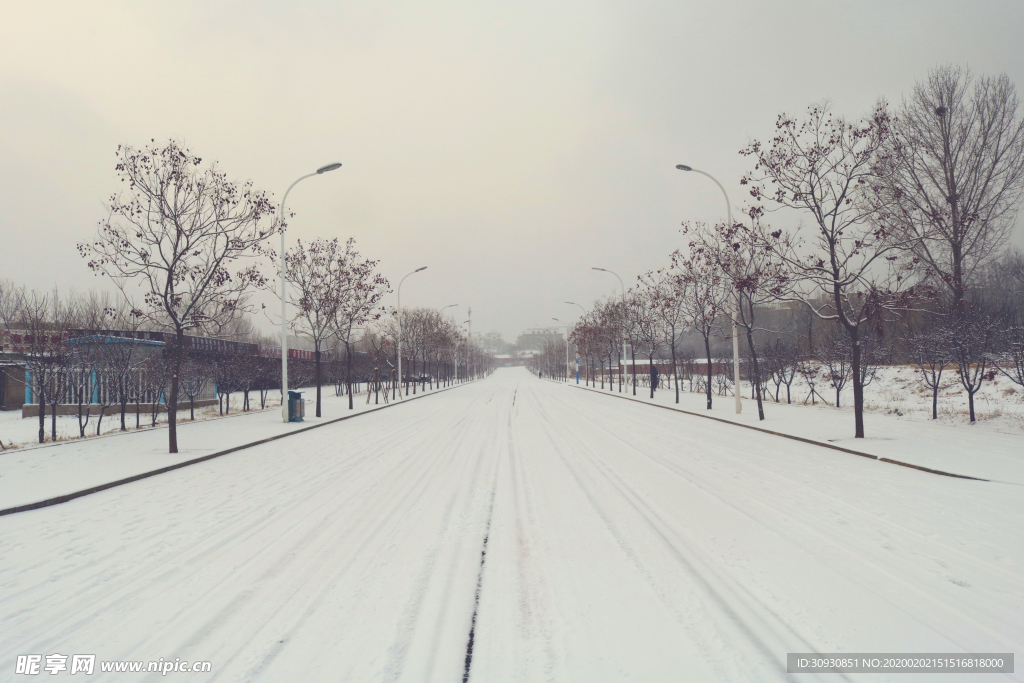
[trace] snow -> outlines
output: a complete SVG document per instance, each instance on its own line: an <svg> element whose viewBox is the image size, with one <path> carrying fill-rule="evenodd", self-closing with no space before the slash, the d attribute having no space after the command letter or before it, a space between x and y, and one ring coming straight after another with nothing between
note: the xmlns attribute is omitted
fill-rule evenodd
<svg viewBox="0 0 1024 683"><path fill-rule="evenodd" d="M786 652L1020 652L1024 643L1024 498L1021 486L941 477L540 380L518 367L399 408L379 411L53 507L0 517L0 671L12 671L18 653L96 653L99 660L211 660L214 672L190 680L245 681L453 681L462 678L473 613L477 615L469 681L574 681L785 680ZM850 675L843 680L902 681L897 674ZM95 675L94 680L136 680L124 674ZM954 674L924 680L967 680Z"/></svg>
<svg viewBox="0 0 1024 683"><path fill-rule="evenodd" d="M720 396L713 390L712 411L707 411L705 394L688 392L688 382L680 382L680 403L675 405L675 389L659 388L651 401L649 387L637 386L635 398L630 387L624 387L620 394L617 382L612 390L590 387L594 391L657 404L812 440L933 469L967 476L1024 484L1024 430L1018 429L1010 418L1021 411L1017 397L1000 393L1004 400L997 412L1008 420L982 420L972 425L951 409L946 414L946 419L930 420L930 395L925 409L916 393L899 390L911 382L908 368L887 368L884 375L866 389L865 432L867 438L855 440L852 398L844 391L840 408L818 401L816 405L802 404L808 390L794 383L792 404L763 401L766 420L759 422L756 401L744 396L742 414L736 415L732 395ZM959 394L939 401L960 400ZM1005 391L1008 381L995 385ZM832 390L823 392L825 396L835 396ZM785 402L784 386L779 397ZM579 387L587 388L581 376ZM886 403L883 396L896 397ZM893 407L902 407L898 415Z"/></svg>
<svg viewBox="0 0 1024 683"><path fill-rule="evenodd" d="M302 423L283 423L279 404L264 410L217 417L215 412L208 411L204 420L178 422L179 453L169 455L166 425L119 433L119 416L104 417L104 427L108 420L114 427L107 435L16 449L0 453L0 510L72 493L204 456L244 444L299 430L352 414L384 407L384 401L366 403L366 393L353 395L353 410L348 410L348 396L334 396L333 388L323 387L322 418L315 418L315 387L303 389L306 400L306 415ZM37 417L19 420L35 432L38 428ZM59 418L69 430L72 420L77 435L77 417ZM179 413L179 419L188 418L186 411Z"/></svg>

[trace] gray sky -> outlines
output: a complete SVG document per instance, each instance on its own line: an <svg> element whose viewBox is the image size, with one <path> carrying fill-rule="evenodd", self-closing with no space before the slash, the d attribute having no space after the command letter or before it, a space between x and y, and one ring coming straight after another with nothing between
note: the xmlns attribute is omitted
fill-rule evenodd
<svg viewBox="0 0 1024 683"><path fill-rule="evenodd" d="M678 224L685 219L719 219L724 213L719 192L707 179L673 170L682 161L720 177L737 205L745 199L738 180L748 164L736 151L750 138L770 136L776 116L830 96L838 113L860 115L882 95L894 103L939 62L970 66L978 75L1005 72L1024 91L1024 2L926 0L838 2L726 0L716 2L480 1L343 2L297 1L54 2L4 3L0 57L0 275L36 287L96 287L74 245L92 236L115 184L114 151L118 144L176 137L238 179L251 179L278 199L293 179L333 160L344 162L342 170L303 182L288 199L294 218L288 237L352 236L393 282L422 264L430 268L405 282L403 305L429 305L472 304L475 331L499 330L510 341L523 329L578 314L563 301L590 302L619 288L613 276L589 270L594 265L616 270L625 280L667 263L669 252L682 245Z"/></svg>

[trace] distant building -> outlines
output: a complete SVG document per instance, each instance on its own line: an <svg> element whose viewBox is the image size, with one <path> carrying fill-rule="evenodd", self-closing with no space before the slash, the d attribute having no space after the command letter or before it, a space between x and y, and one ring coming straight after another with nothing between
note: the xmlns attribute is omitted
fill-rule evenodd
<svg viewBox="0 0 1024 683"><path fill-rule="evenodd" d="M541 351L546 343L552 343L564 341L564 336L558 328L550 327L543 328L530 328L523 332L517 339L516 345L520 351L524 352L529 351Z"/></svg>

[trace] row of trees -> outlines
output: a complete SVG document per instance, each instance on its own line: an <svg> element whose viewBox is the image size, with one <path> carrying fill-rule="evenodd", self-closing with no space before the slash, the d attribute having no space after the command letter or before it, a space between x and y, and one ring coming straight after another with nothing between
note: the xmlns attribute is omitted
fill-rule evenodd
<svg viewBox="0 0 1024 683"><path fill-rule="evenodd" d="M109 198L109 211L92 240L77 245L92 271L110 278L129 302L138 297L142 303L131 307L141 325L172 332L178 341L171 345L168 394L169 450L177 453L176 417L186 358L183 338L188 333L221 338L234 321L255 310L252 300L254 292L272 287L274 282L260 270L260 259L274 259L268 240L285 226L276 220L277 208L266 193L256 190L250 182L238 183L229 179L216 163L203 166L202 159L174 140L162 145L152 141L142 148L118 147L116 169L123 190ZM286 322L298 334L310 340L314 348L317 412L320 416L326 351L345 355L344 389L351 396L351 384L357 380L356 346L371 336L375 323L390 331L390 318L379 302L391 291L388 282L376 269L379 262L361 257L352 241L319 239L309 244L300 243L285 255L285 275L296 315ZM438 348L457 348L458 342L419 342L427 337L412 325L403 345L411 343L414 362L439 364ZM384 332L385 346L397 339L397 334Z"/></svg>
<svg viewBox="0 0 1024 683"><path fill-rule="evenodd" d="M277 207L265 192L255 190L251 182L233 182L215 163L204 165L200 158L174 140L164 144L151 143L142 147L119 146L115 169L123 188L109 198L108 211L93 239L77 246L93 272L109 277L123 295L121 304L92 314L92 319L73 321L72 307L63 305L58 296L27 298L10 295L7 329L31 329L30 321L48 334L28 334L32 340L56 339L52 342L33 341L28 355L39 360L31 375L40 378L38 396L62 394L53 387L59 373L48 368L67 365L60 358L69 352L60 335L73 324L86 328L111 327L116 320L118 329L146 329L170 331L176 339L168 346L166 400L169 416L169 451L177 452L176 416L183 388L191 387L202 358L189 358L184 339L186 333L224 339L254 310L253 294L274 284L260 269L260 259L274 259L267 240L286 226L276 221ZM321 413L325 350L345 354L344 383L348 394L358 375L354 356L375 323L381 322L385 347L397 339L395 311L385 320L381 300L390 290L387 280L376 271L377 262L361 257L353 241L319 239L308 245L301 242L285 255L285 280L290 284L295 315L287 324L313 344L318 417ZM459 345L467 357L475 358L473 347L435 312L403 312L403 345L410 350L412 370L433 364L435 373L448 356L453 369ZM266 387L275 382L268 363L223 362L213 374L208 367L201 374L218 376L220 386L229 396L236 384L246 397L249 387ZM135 356L135 342L108 345L109 349Z"/></svg>
<svg viewBox="0 0 1024 683"><path fill-rule="evenodd" d="M108 293L71 294L42 293L0 281L0 335L6 353L24 366L25 374L6 372L13 382L24 377L34 402L39 404L39 441L45 441L45 414L50 412L50 438L56 440L58 406L76 405L80 437L92 422L98 435L105 415L119 408L121 430L127 429L127 413L133 404L138 428L144 405L154 426L162 404L166 406L175 354L173 348L145 339L143 317L137 311L116 309ZM281 367L278 358L229 351L209 352L185 349L179 366L180 396L189 404L190 418L195 419L195 402L216 396L221 414L231 412L233 394L241 394L237 407L249 411L251 396L258 396L260 409L267 407L270 391L281 388ZM362 384L391 380L396 361L397 318L393 310L374 327L365 328L358 339L342 345L337 336L332 336L315 362L289 361L289 376L295 386L306 386L313 381L335 384L337 395L357 394ZM410 371L405 379L418 378L426 384L454 382L457 374L463 378L489 367L482 353L459 333L455 325L434 309L418 308L403 310L404 362ZM235 341L264 342L243 317L225 328L226 335Z"/></svg>
<svg viewBox="0 0 1024 683"><path fill-rule="evenodd" d="M684 332L698 335L705 347L707 408L711 408L712 339L733 335L728 320L746 345L747 372L762 420L764 383L776 370L763 365L770 354L760 338L784 335L788 330L766 328L762 321L766 310L796 304L825 325L829 343L815 348L809 331L807 354L821 359L839 392L847 380L852 386L856 437L863 437L864 388L871 380L874 368L899 341L919 363L930 386L941 387L941 369L952 363L968 396L972 422L974 393L998 370L1020 385L1021 289L1020 256L1005 250L1024 191L1024 119L1015 88L1005 76L974 78L967 70L940 66L895 109L880 101L868 115L855 120L835 115L827 103L810 107L802 118L780 115L771 140L750 142L740 153L750 159L753 167L740 179L752 197L742 220L731 224L683 223L689 247L672 255L670 265L640 277L624 300L599 302L580 322L572 336L583 356L612 358L623 336L652 361L659 348L668 349L676 368L676 351ZM774 213L799 220L802 227L789 231L771 226L767 219Z"/></svg>
<svg viewBox="0 0 1024 683"><path fill-rule="evenodd" d="M137 426L140 420L140 404L152 405L159 402L165 391L167 368L161 353L153 353L153 348L143 341L135 338L111 339L101 335L68 339L72 329L103 329L115 327L137 330L139 317L135 311L121 311L111 306L110 296L94 293L86 297L61 296L59 292L44 294L3 282L0 286L0 320L4 347L24 363L24 380L38 408L40 443L45 439L45 415L48 408L51 415L51 439L56 439L56 418L59 404L78 405L79 432L83 437L93 410L98 405L96 431L100 431L103 417L114 406L120 407L121 430L125 429L128 406L134 403Z"/></svg>

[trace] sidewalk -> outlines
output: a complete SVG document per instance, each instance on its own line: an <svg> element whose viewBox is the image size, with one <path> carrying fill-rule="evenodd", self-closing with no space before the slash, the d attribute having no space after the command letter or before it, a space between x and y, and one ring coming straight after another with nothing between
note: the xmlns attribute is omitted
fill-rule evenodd
<svg viewBox="0 0 1024 683"><path fill-rule="evenodd" d="M237 414L203 421L178 423L178 454L168 454L167 426L29 448L0 452L0 510L72 493L197 458L234 447L306 428L352 414L359 414L388 406L381 399L380 404L366 403L366 392L354 395L354 408L348 410L348 396L334 396L333 387L324 387L322 417L315 418L315 400L307 400L305 421L301 423L284 423L279 409ZM315 396L315 389L303 389L306 397ZM427 394L445 390L436 388ZM389 405L402 403L396 400Z"/></svg>
<svg viewBox="0 0 1024 683"><path fill-rule="evenodd" d="M637 387L636 400L700 415L709 415L722 420L747 425L920 466L966 476L1024 485L1024 439L1018 434L1009 434L969 425L951 425L868 412L864 414L866 439L854 439L853 409L840 409L827 405L809 406L764 402L765 421L758 421L756 400L742 399L743 413L735 415L733 397L714 395L712 410L707 411L705 395L680 391L680 404L675 403L675 389L658 389L653 400L649 398L649 388ZM632 393L587 388L581 383L579 389L612 396L633 399ZM717 428L717 422L701 420L701 428Z"/></svg>

